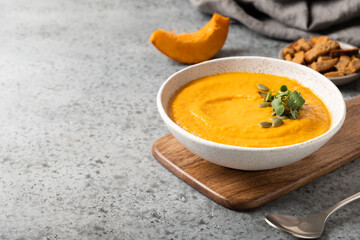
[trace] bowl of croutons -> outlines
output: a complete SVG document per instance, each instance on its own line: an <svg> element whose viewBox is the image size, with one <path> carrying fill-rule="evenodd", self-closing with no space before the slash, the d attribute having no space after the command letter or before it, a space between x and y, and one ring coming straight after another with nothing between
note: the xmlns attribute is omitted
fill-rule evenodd
<svg viewBox="0 0 360 240"><path fill-rule="evenodd" d="M302 38L292 43L279 51L278 58L290 61L307 66L321 73L333 82L337 86L343 85L355 80L360 77L360 55L359 48L353 45L338 41L335 41L326 36L322 36L318 37L313 37L308 40Z"/></svg>

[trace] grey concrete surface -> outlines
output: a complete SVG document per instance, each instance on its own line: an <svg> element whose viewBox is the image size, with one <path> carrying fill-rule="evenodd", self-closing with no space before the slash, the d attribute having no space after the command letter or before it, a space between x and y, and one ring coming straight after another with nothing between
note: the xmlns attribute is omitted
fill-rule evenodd
<svg viewBox="0 0 360 240"><path fill-rule="evenodd" d="M211 18L197 11L186 1L168 0L164 1L82 0L49 1L45 0L20 0L8 1L0 0L0 7L0 239L294 239L289 236L268 226L262 218L268 213L280 213L306 215L316 212L360 190L360 161L356 160L325 176L262 207L246 212L237 212L222 207L201 194L176 177L156 161L151 154L151 143L168 132L157 112L155 100L158 88L167 77L186 66L164 57L147 41L153 31L159 28L192 32L202 27ZM226 44L216 57L254 55L276 57L277 51L287 43L270 39L255 33L238 24L232 23ZM329 219L323 239L358 239L360 235L360 200L337 212ZM360 94L360 80L340 88L346 99Z"/></svg>

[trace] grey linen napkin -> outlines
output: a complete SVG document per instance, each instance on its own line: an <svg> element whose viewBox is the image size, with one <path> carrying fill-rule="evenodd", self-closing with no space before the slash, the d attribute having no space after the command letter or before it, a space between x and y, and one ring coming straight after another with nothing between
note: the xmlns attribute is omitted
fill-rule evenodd
<svg viewBox="0 0 360 240"><path fill-rule="evenodd" d="M308 38L312 36L322 35L326 35L333 39L350 43L355 45L360 46L360 0L299 0L189 0L193 5L201 11L210 14L216 12L236 20L253 30L257 32L273 38L288 40L295 40L301 38Z"/></svg>

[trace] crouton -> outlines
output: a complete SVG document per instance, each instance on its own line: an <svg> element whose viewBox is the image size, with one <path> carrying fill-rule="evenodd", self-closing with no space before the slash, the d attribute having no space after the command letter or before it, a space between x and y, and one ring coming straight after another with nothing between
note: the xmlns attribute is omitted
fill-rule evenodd
<svg viewBox="0 0 360 240"><path fill-rule="evenodd" d="M296 51L292 48L288 47L284 49L283 52L284 56L288 54L290 54L291 57L294 56L295 52Z"/></svg>
<svg viewBox="0 0 360 240"><path fill-rule="evenodd" d="M304 51L300 51L296 53L295 54L295 55L293 59L291 60L296 63L302 64L306 63L304 62L304 58L305 54Z"/></svg>
<svg viewBox="0 0 360 240"><path fill-rule="evenodd" d="M287 54L284 56L285 60L290 61L292 61L292 56L289 54Z"/></svg>
<svg viewBox="0 0 360 240"><path fill-rule="evenodd" d="M337 64L335 66L338 71L342 71L349 63L351 60L349 56L343 55L342 57L341 55Z"/></svg>
<svg viewBox="0 0 360 240"><path fill-rule="evenodd" d="M353 73L357 72L360 68L360 59L356 58L352 60L351 61L348 65L347 68L349 68L349 70Z"/></svg>
<svg viewBox="0 0 360 240"><path fill-rule="evenodd" d="M307 51L311 49L311 45L303 38L301 39L300 39L297 41L300 46L301 49L306 52Z"/></svg>
<svg viewBox="0 0 360 240"><path fill-rule="evenodd" d="M318 57L327 54L331 49L336 47L337 46L334 41L330 40L329 40L325 42L321 42L317 41L317 42L312 49L311 49L305 53L305 58L307 62L312 62Z"/></svg>
<svg viewBox="0 0 360 240"><path fill-rule="evenodd" d="M338 57L344 55L350 56L353 55L359 54L359 49L357 48L352 48L348 49L335 49L330 51L329 55L332 57Z"/></svg>
<svg viewBox="0 0 360 240"><path fill-rule="evenodd" d="M334 66L338 61L340 59L336 58L335 59L325 60L324 60L320 62L314 62L309 66L313 69L319 72L325 72L329 70L334 67Z"/></svg>
<svg viewBox="0 0 360 240"><path fill-rule="evenodd" d="M299 39L291 44L283 50L283 59L304 65L324 74L326 77L338 77L354 73L360 70L360 53L358 48L345 49L341 49L340 44L326 36L320 36L318 37L311 37L308 41L303 38Z"/></svg>
<svg viewBox="0 0 360 240"><path fill-rule="evenodd" d="M329 56L320 56L319 58L318 56L317 62L321 62L325 60L328 60L333 59Z"/></svg>
<svg viewBox="0 0 360 240"><path fill-rule="evenodd" d="M314 45L317 43L321 43L325 42L329 40L329 37L325 36L321 36L319 37L312 37L310 38L310 42Z"/></svg>
<svg viewBox="0 0 360 240"><path fill-rule="evenodd" d="M329 78L335 77L339 77L344 76L344 73L338 71L335 71L331 72L323 73L325 74L323 75Z"/></svg>

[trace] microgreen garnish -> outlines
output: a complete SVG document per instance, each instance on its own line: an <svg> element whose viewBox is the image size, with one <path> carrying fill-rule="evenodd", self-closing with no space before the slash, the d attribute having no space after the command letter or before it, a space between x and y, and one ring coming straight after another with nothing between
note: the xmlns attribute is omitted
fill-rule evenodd
<svg viewBox="0 0 360 240"><path fill-rule="evenodd" d="M286 92L288 89L289 88L285 85L282 85L280 88L281 93L282 92Z"/></svg>
<svg viewBox="0 0 360 240"><path fill-rule="evenodd" d="M273 90L269 91L269 93L268 93L266 98L265 101L267 102L271 102L274 98L272 94L273 91L271 91Z"/></svg>
<svg viewBox="0 0 360 240"><path fill-rule="evenodd" d="M267 93L268 92L265 98L265 93L258 92L265 99L264 103L260 104L259 107L265 107L270 106L271 102L272 111L271 109L272 114L270 115L275 116L276 114L278 121L277 119L275 123L273 118L273 127L280 126L284 119L290 119L295 120L299 118L300 112L305 101L302 96L300 92L294 91L289 90L286 85L282 85L279 91L275 93L272 89L269 92L269 88L261 84L257 84L257 88ZM262 122L260 126L264 127ZM268 127L268 124L265 126Z"/></svg>

